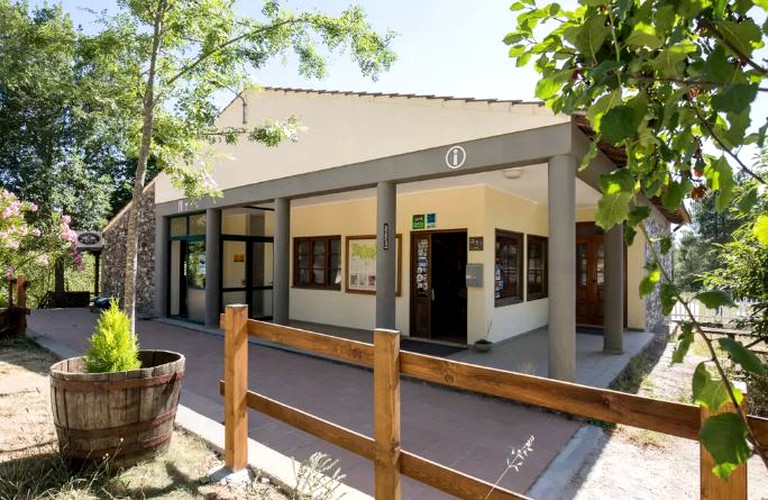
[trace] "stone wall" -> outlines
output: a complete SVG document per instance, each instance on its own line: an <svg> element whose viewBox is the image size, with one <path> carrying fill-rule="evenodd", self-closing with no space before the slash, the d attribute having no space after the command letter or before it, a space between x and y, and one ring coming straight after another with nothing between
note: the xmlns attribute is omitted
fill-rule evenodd
<svg viewBox="0 0 768 500"><path fill-rule="evenodd" d="M137 317L151 317L156 315L154 300L155 244L155 186L152 182L145 190L139 201L139 209L138 232L139 237L136 291L136 305ZM102 253L102 294L112 296L123 296L123 291L126 257L126 236L129 210L124 210L113 219L103 233L105 242L105 247Z"/></svg>
<svg viewBox="0 0 768 500"><path fill-rule="evenodd" d="M657 286L652 293L645 297L646 313L645 330L649 332L660 333L668 333L669 317L663 315L660 298L659 287ZM651 239L655 239L670 236L670 224L666 219L659 215L653 215L645 221L646 230ZM671 277L673 267L672 252L668 252L667 254L661 257L661 265ZM645 262L650 262L655 258L648 243L645 249ZM659 243L655 244L657 252L660 254L659 247ZM662 274L661 282L665 281Z"/></svg>

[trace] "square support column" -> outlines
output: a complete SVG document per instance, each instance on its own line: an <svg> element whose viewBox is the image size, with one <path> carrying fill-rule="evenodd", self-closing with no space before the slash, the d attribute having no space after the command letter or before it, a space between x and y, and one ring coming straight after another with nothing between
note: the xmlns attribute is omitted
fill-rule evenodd
<svg viewBox="0 0 768 500"><path fill-rule="evenodd" d="M394 330L396 326L396 279L397 275L396 260L397 245L396 240L396 185L391 182L379 182L377 186L377 244L376 267L376 328Z"/></svg>
<svg viewBox="0 0 768 500"><path fill-rule="evenodd" d="M604 313L604 352L611 354L623 354L624 310L624 232L622 224L618 224L605 233L605 290Z"/></svg>
<svg viewBox="0 0 768 500"><path fill-rule="evenodd" d="M566 381L575 381L576 373L576 276L575 263L576 259L575 244L575 185L577 169L577 159L569 154L551 158L548 163L548 199L549 237L548 254L549 272L548 276L549 304L549 350L548 363L549 377Z"/></svg>
<svg viewBox="0 0 768 500"><path fill-rule="evenodd" d="M205 277L206 281L205 290L205 325L208 327L219 327L219 316L221 312L221 290L222 282L221 259L221 234L222 216L221 209L206 209L206 270Z"/></svg>
<svg viewBox="0 0 768 500"><path fill-rule="evenodd" d="M273 293L273 320L275 324L287 325L289 320L290 282L290 212L291 208L289 199L280 198L275 200L275 223L274 246L274 270Z"/></svg>
<svg viewBox="0 0 768 500"><path fill-rule="evenodd" d="M170 221L168 217L156 215L155 246L155 310L158 317L168 317L169 312L168 310L169 278L170 274L169 263L169 241Z"/></svg>

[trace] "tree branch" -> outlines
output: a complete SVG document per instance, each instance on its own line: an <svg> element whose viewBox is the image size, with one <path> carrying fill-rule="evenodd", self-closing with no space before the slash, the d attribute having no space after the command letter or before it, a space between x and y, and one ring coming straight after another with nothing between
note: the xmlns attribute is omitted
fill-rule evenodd
<svg viewBox="0 0 768 500"><path fill-rule="evenodd" d="M732 384L728 378L718 358L711 339L705 334L687 302L676 292L675 297L683 306L692 324L707 346L716 369L724 384L730 401L733 405L737 414L744 424L748 432L748 439L753 446L754 451L763 461L768 468L768 453L763 450L757 437L753 430L750 426L746 415L737 401ZM656 262L664 278L667 282L672 283L672 278L662 264L660 256L654 244L648 234L644 223L639 223L640 229L646 240Z"/></svg>
<svg viewBox="0 0 768 500"><path fill-rule="evenodd" d="M203 53L197 58L183 67L178 73L165 82L165 86L171 86L177 80L192 70L208 58L229 46L247 38L269 30L275 29L286 25L307 23L311 18L311 16L306 15L296 18L288 19L280 22L259 27L259 28L242 34L227 41L208 51Z"/></svg>
<svg viewBox="0 0 768 500"><path fill-rule="evenodd" d="M759 175L754 172L744 164L742 160L726 146L723 142L715 133L713 129L701 114L697 106L692 106L692 108L696 114L700 122L707 130L712 138L717 142L721 149L727 153L739 164L740 168L756 180L764 185L768 183Z"/></svg>

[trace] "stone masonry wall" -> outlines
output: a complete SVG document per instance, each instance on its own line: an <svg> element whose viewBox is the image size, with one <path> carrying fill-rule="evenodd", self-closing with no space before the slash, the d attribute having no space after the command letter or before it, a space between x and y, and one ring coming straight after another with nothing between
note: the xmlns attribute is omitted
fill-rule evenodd
<svg viewBox="0 0 768 500"><path fill-rule="evenodd" d="M652 293L645 297L646 313L645 329L649 332L659 333L668 331L669 322L669 318L663 315L660 298L659 287L657 286ZM648 236L652 239L661 238L670 235L670 231L669 222L662 217L653 215L646 220L645 225ZM661 256L661 265L671 276L673 264L672 255L670 251L666 256ZM648 242L645 249L645 262L651 262L654 257ZM659 250L659 244L656 244L657 253ZM667 281L662 277L661 282Z"/></svg>
<svg viewBox="0 0 768 500"><path fill-rule="evenodd" d="M139 237L136 294L136 305L137 317L150 317L156 315L154 300L155 296L154 278L155 264L155 188L154 183L147 187L139 200L139 209L138 232ZM126 210L115 217L104 231L105 248L102 253L102 294L112 296L123 296L124 279L126 260L126 240L128 216L130 211Z"/></svg>

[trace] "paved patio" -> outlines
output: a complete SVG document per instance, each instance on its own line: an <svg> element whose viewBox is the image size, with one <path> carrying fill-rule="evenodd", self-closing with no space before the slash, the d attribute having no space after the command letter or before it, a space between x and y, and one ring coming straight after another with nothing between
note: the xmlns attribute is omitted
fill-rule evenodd
<svg viewBox="0 0 768 500"><path fill-rule="evenodd" d="M504 470L510 447L522 445L531 434L535 436L534 452L517 473L507 474L501 485L519 492L526 492L569 441L581 424L560 416L490 398L454 391L405 379L402 384L402 434L403 448L464 472L495 482ZM250 372L249 385L264 394L367 435L372 435L372 379L370 371L252 343L249 349ZM215 420L222 421L223 404L216 385L223 373L223 342L220 336L160 321L138 321L137 328L142 348L176 349L188 357L182 404ZM374 489L371 462L251 410L249 414L249 432L251 437L284 454L303 460L316 451L323 451L338 459L349 485L369 493ZM29 330L82 353L98 316L83 309L62 310L34 311L29 321ZM650 335L629 333L627 337L627 354L620 356L597 355L598 336L579 335L579 380L606 380L613 377L635 351L640 349ZM457 354L454 359L509 369L531 356L546 361L546 333L536 332L496 346L491 353L481 354L468 351ZM415 499L446 498L445 494L403 477L403 497ZM532 372L546 371L546 363L539 361Z"/></svg>

